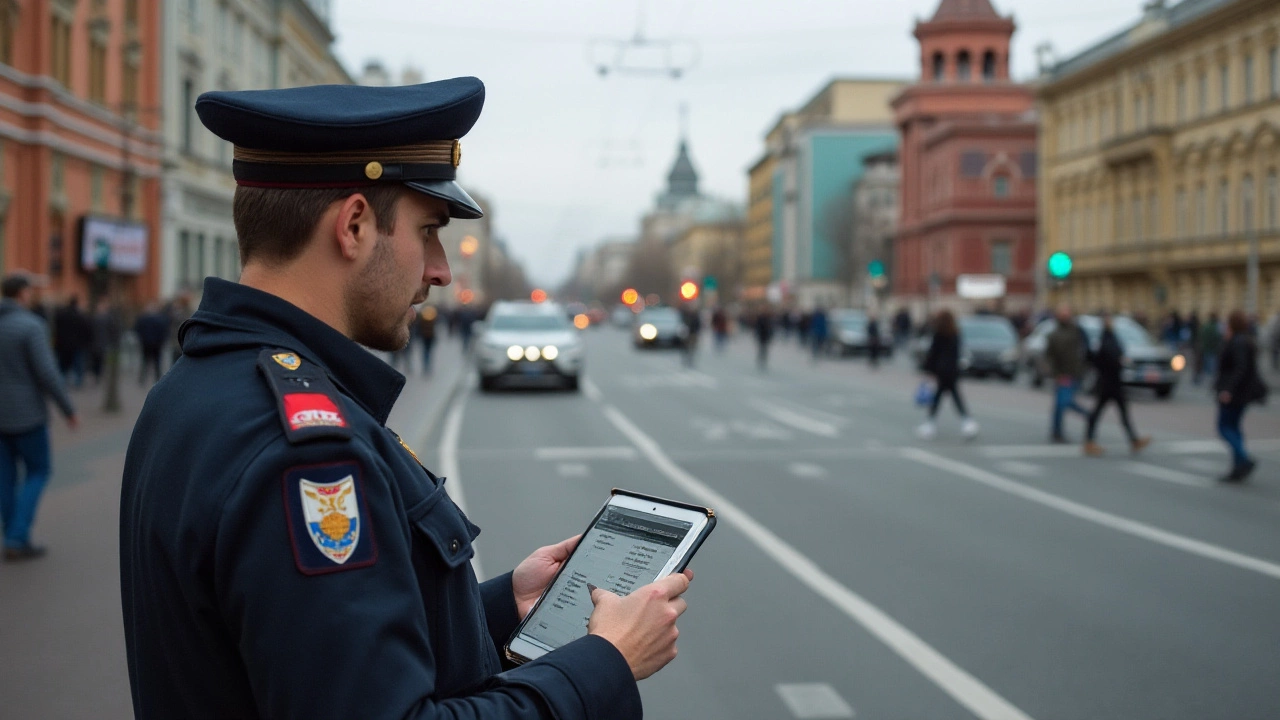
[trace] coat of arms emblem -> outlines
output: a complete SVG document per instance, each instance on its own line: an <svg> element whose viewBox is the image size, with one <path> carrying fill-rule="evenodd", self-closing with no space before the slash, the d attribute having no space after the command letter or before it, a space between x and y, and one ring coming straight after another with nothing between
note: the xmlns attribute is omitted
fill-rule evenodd
<svg viewBox="0 0 1280 720"><path fill-rule="evenodd" d="M335 483L321 484L302 479L298 484L305 521L309 536L322 554L339 565L345 563L351 556L359 540L359 506L355 493L356 484L353 476L349 475Z"/></svg>

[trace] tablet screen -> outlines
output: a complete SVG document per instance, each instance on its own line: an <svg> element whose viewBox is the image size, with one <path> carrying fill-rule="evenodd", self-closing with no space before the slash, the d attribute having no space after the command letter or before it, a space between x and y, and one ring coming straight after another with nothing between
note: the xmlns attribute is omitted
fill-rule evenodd
<svg viewBox="0 0 1280 720"><path fill-rule="evenodd" d="M657 579L691 529L692 523L626 508L609 505L586 534L564 570L559 575L535 613L525 625L520 637L549 651L584 636L593 606L587 586L588 582L622 596Z"/></svg>

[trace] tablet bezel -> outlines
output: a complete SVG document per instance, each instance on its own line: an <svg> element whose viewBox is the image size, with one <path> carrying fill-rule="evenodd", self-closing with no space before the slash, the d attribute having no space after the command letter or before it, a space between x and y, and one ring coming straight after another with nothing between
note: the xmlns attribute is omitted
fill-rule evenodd
<svg viewBox="0 0 1280 720"><path fill-rule="evenodd" d="M615 507L635 510L678 521L691 523L691 527L655 579L661 578L684 569L693 553L697 550L713 522L714 513L707 509L624 491L615 490L582 533L583 539L592 530L608 508ZM524 617L504 648L508 659L519 665L552 652L525 638L523 632L527 624L537 613L550 590L578 552L576 546L574 552L567 558L528 614Z"/></svg>

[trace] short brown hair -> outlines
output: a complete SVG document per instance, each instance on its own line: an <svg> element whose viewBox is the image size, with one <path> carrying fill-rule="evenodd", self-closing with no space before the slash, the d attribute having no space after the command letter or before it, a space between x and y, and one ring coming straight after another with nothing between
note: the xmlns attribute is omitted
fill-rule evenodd
<svg viewBox="0 0 1280 720"><path fill-rule="evenodd" d="M237 234L242 265L251 259L271 263L285 263L297 257L310 239L320 217L330 205L358 193L365 197L373 211L379 233L390 234L394 230L397 201L404 189L399 183L367 186L327 189L287 189L238 186L233 201L233 219Z"/></svg>

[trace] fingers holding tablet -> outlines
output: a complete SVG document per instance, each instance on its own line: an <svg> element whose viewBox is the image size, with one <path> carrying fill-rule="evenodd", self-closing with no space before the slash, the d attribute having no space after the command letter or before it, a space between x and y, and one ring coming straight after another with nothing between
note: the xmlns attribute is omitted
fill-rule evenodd
<svg viewBox="0 0 1280 720"><path fill-rule="evenodd" d="M670 575L623 597L592 585L591 597L594 607L588 622L588 632L608 640L622 653L637 680L645 679L662 668L676 656L677 619L687 608L687 602L680 596L689 588L690 578L688 574L683 572Z"/></svg>

